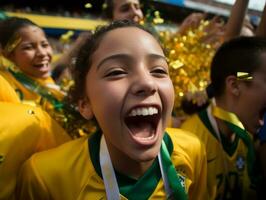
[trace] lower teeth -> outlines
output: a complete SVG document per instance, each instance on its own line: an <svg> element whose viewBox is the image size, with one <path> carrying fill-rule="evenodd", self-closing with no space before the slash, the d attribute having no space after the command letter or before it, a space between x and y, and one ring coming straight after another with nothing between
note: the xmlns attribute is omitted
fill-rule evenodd
<svg viewBox="0 0 266 200"><path fill-rule="evenodd" d="M153 134L152 136L146 137L136 137L139 138L142 140L149 140L153 138L154 136Z"/></svg>

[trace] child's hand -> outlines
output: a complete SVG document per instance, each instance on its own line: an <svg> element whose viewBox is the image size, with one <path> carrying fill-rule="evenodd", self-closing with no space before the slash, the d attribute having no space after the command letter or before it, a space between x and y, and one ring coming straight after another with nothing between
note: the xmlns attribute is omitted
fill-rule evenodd
<svg viewBox="0 0 266 200"><path fill-rule="evenodd" d="M187 17L186 17L182 23L179 28L179 32L181 35L186 33L188 29L194 29L198 27L201 21L201 20L205 19L206 15L206 13L193 13L191 14Z"/></svg>

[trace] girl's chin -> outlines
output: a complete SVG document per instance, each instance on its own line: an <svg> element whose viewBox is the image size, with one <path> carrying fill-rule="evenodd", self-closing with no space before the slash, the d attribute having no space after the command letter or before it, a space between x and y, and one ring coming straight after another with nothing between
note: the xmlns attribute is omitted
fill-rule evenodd
<svg viewBox="0 0 266 200"><path fill-rule="evenodd" d="M135 160L140 163L151 162L153 162L156 157L158 156L159 152L159 150L153 150L153 152L142 152L141 155L136 155L134 160Z"/></svg>
<svg viewBox="0 0 266 200"><path fill-rule="evenodd" d="M153 143L153 145L146 145L140 144L142 145L137 144L137 147L135 142L134 146L135 150L131 150L134 152L136 152L134 156L137 161L140 162L147 162L152 161L157 157L160 150L161 142L159 142L159 139L157 142Z"/></svg>
<svg viewBox="0 0 266 200"><path fill-rule="evenodd" d="M38 74L36 71L35 76L37 78L48 78L50 75L50 71L38 71Z"/></svg>

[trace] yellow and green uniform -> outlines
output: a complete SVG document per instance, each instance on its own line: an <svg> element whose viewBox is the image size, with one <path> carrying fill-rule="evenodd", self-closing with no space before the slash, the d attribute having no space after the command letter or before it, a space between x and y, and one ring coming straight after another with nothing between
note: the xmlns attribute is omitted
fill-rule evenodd
<svg viewBox="0 0 266 200"><path fill-rule="evenodd" d="M13 64L10 60L6 58L1 54L0 55L0 70L6 69L4 68L7 66L12 66Z"/></svg>
<svg viewBox="0 0 266 200"><path fill-rule="evenodd" d="M41 106L44 110L48 112L52 118L56 120L70 135L75 135L73 130L72 134L72 129L69 125L69 119L73 119L72 113L77 113L71 105L64 103L65 93L56 85L51 77L43 78L43 79L31 77L25 74L15 67L11 66L12 67L4 67L0 70L0 74L10 85L13 89L20 100L24 104L28 104L34 106ZM0 90L3 94L0 93L0 99L6 99L10 94L9 90ZM67 127L70 127L68 131ZM78 126L76 129L80 128Z"/></svg>
<svg viewBox="0 0 266 200"><path fill-rule="evenodd" d="M218 134L221 136L220 140L210 120L215 120L214 117L209 114L207 110L212 108L210 106L208 109L204 110L199 113L194 115L187 120L182 124L181 128L189 131L193 133L198 136L200 140L204 143L206 149L207 159L207 184L209 199L255 199L255 190L251 188L251 182L248 173L247 160L247 152L248 150L244 142L236 135L235 141L230 142L224 137L222 133Z"/></svg>
<svg viewBox="0 0 266 200"><path fill-rule="evenodd" d="M20 101L20 100L17 95L15 91L7 81L0 75L0 101L4 102L8 102L19 103Z"/></svg>
<svg viewBox="0 0 266 200"><path fill-rule="evenodd" d="M55 147L70 140L70 138L62 128L45 112L39 108L28 105L4 102L0 102L0 174L0 199L15 199L14 196L15 189L18 172L23 162L27 160L33 153Z"/></svg>
<svg viewBox="0 0 266 200"><path fill-rule="evenodd" d="M50 199L57 200L76 200L91 199L95 200L100 199L106 199L106 193L99 162L99 154L101 134L99 131L89 137L84 137L65 144L55 149L35 154L25 163L19 176L18 191L18 199L25 199L29 200L34 199L46 200ZM171 160L190 199L206 199L206 160L204 148L199 140L193 135L187 132L177 129L167 129L163 139L171 156ZM121 199L166 199L166 196L157 158L153 164L139 180L132 179L126 175L115 172L118 183Z"/></svg>
<svg viewBox="0 0 266 200"><path fill-rule="evenodd" d="M25 74L15 67L4 67L4 68L0 70L0 75L4 77L9 83L16 92L22 102L27 102L32 104L41 105L44 109L50 113L51 110L55 109L55 108L65 96L64 94L54 82L52 78L51 77L43 78L45 79L35 78L31 77Z"/></svg>
<svg viewBox="0 0 266 200"><path fill-rule="evenodd" d="M9 84L13 89L16 93L20 100L24 104L28 104L34 106L41 106L44 110L48 112L52 118L56 120L73 138L79 137L84 134L83 129L90 130L94 129L94 126L88 123L80 117L78 111L70 103L66 103L65 98L66 94L56 85L51 77L40 79L34 78L27 75L22 72L17 68L13 66L9 67L4 66L0 67L0 74ZM10 98L10 91L8 90L0 89L0 100ZM0 86L2 84L0 79ZM13 95L15 93L12 91Z"/></svg>

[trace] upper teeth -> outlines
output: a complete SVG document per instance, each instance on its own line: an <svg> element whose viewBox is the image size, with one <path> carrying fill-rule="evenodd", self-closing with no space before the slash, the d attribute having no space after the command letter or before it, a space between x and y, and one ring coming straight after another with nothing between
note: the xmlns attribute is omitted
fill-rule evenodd
<svg viewBox="0 0 266 200"><path fill-rule="evenodd" d="M134 109L130 112L129 116L135 116L139 115L142 116L153 115L158 113L158 109L154 107L150 107L146 108L138 108Z"/></svg>

